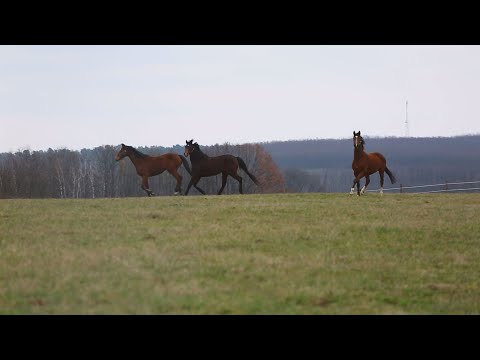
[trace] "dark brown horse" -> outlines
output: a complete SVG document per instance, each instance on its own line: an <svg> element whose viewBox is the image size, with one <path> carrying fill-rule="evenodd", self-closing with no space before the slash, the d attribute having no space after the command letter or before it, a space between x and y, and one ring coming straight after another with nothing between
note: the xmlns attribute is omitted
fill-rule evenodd
<svg viewBox="0 0 480 360"><path fill-rule="evenodd" d="M182 177L178 172L178 168L183 164L188 173L192 174L187 160L184 156L173 153L168 153L158 156L150 156L140 152L131 146L121 144L121 148L114 159L118 161L128 156L134 165L138 175L142 177L142 183L141 188L146 191L148 196L156 195L149 189L148 178L163 173L166 169L176 180L175 194L181 193L181 187Z"/></svg>
<svg viewBox="0 0 480 360"><path fill-rule="evenodd" d="M392 172L386 167L386 160L384 156L378 152L368 153L364 151L364 146L365 142L359 131L358 134L353 131L354 157L352 164L352 168L355 176L351 190L350 195L354 193L355 184L357 184L357 195L359 196L365 192L370 180L369 176L379 171L380 179L380 194L383 195L384 175L385 171L393 184L397 181L396 180ZM360 192L360 179L364 177L366 178L366 183Z"/></svg>
<svg viewBox="0 0 480 360"><path fill-rule="evenodd" d="M242 185L242 178L237 173L239 167L251 178L256 185L260 185L255 176L249 172L244 161L240 157L236 157L232 155L222 155L214 157L209 157L200 150L198 143L193 143L194 140L186 141L185 151L184 154L187 158L189 155L192 167L192 176L185 193L187 195L191 186L193 185L198 189L196 185L202 177L209 177L222 173L222 185L218 193L219 196L223 191L229 175L239 182L239 190L240 194L243 194ZM203 194L206 194L202 191Z"/></svg>

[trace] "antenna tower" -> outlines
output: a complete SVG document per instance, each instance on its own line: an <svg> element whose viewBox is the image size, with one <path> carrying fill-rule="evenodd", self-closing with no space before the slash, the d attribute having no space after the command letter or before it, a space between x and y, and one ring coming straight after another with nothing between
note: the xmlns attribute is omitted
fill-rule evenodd
<svg viewBox="0 0 480 360"><path fill-rule="evenodd" d="M405 128L405 137L409 137L410 135L409 136L409 131L408 114L408 101L406 101L406 111Z"/></svg>

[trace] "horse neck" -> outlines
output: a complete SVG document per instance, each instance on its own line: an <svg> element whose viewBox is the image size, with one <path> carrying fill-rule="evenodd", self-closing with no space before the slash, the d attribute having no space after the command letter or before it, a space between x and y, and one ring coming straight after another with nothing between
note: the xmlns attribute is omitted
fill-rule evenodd
<svg viewBox="0 0 480 360"><path fill-rule="evenodd" d="M127 155L130 159L136 168L137 168L143 163L145 159L138 156L134 153L131 153Z"/></svg>
<svg viewBox="0 0 480 360"><path fill-rule="evenodd" d="M199 149L197 149L190 154L191 161L198 161L204 159L208 159L209 157Z"/></svg>
<svg viewBox="0 0 480 360"><path fill-rule="evenodd" d="M361 159L362 157L367 156L367 154L364 150L364 149L363 145L356 148L354 148L354 161L357 161Z"/></svg>

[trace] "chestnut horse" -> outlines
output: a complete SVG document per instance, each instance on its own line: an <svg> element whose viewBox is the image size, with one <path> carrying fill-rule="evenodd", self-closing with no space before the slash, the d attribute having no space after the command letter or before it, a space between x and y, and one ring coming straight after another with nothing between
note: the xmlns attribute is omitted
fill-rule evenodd
<svg viewBox="0 0 480 360"><path fill-rule="evenodd" d="M178 168L183 164L188 173L192 174L187 160L184 156L173 153L168 153L158 156L150 156L142 153L131 146L121 144L121 148L114 159L118 161L128 156L134 165L138 175L142 177L142 183L141 187L147 194L149 196L156 195L149 188L148 178L163 173L166 169L176 180L175 195L181 193L181 187L182 177L178 172Z"/></svg>
<svg viewBox="0 0 480 360"><path fill-rule="evenodd" d="M239 167L251 178L256 185L260 185L255 176L249 172L244 161L240 157L236 157L232 155L222 155L214 157L209 157L200 150L198 143L193 143L193 139L186 142L185 150L184 154L187 158L189 155L192 166L192 176L185 193L187 195L191 186L193 185L198 189L196 185L202 177L210 177L222 173L222 185L218 193L219 196L223 191L228 177L228 174L239 182L239 190L240 194L243 194L242 185L242 178L237 173ZM199 190L204 194L206 194L203 191Z"/></svg>
<svg viewBox="0 0 480 360"><path fill-rule="evenodd" d="M379 171L380 179L380 194L383 195L384 176L384 172L386 172L393 185L396 181L394 174L386 167L386 160L384 156L378 152L368 153L364 151L364 146L365 142L359 131L358 134L353 131L354 157L352 164L352 168L355 176L351 190L350 195L354 193L355 184L357 184L357 195L359 196L365 192L370 180L369 176ZM360 179L364 177L366 178L366 182L360 192Z"/></svg>

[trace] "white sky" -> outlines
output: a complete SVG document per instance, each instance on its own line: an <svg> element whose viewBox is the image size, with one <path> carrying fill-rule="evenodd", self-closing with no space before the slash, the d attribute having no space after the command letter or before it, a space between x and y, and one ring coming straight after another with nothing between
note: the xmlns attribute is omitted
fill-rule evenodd
<svg viewBox="0 0 480 360"><path fill-rule="evenodd" d="M405 132L405 103L408 99L410 136L449 136L480 133L480 46L183 46L0 46L0 152L16 151L21 149L40 150L64 147L74 150L123 143L135 146L172 146L193 139L203 145L322 138L350 138L354 129L367 136L403 136Z"/></svg>

